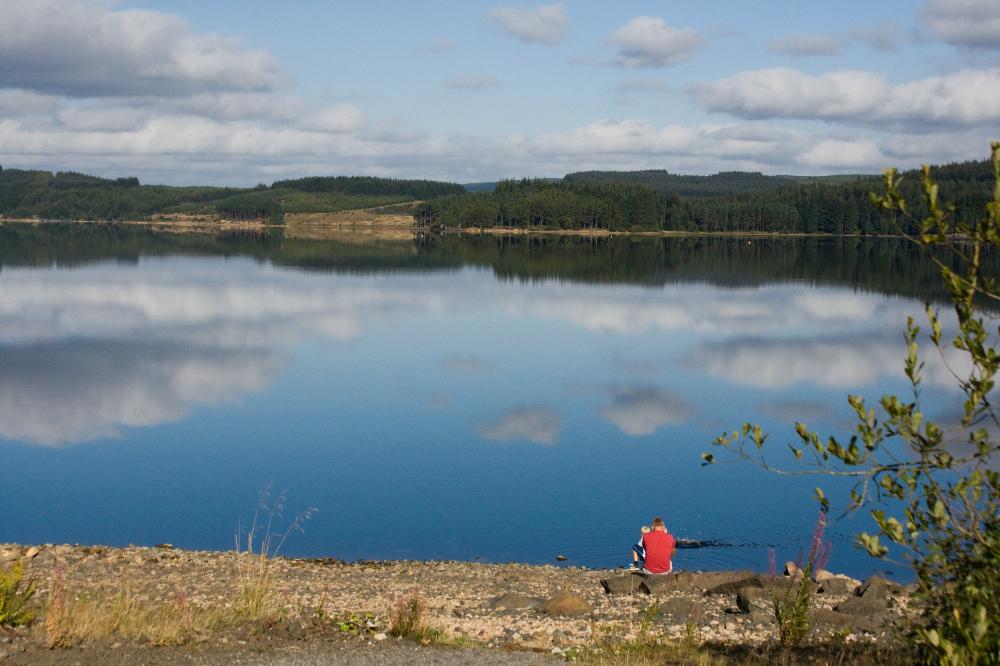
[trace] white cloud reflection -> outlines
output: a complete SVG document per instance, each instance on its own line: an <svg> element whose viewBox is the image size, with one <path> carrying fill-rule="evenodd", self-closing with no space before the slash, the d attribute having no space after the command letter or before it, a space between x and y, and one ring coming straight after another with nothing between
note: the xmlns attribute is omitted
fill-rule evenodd
<svg viewBox="0 0 1000 666"><path fill-rule="evenodd" d="M512 409L501 416L497 421L479 427L479 433L482 438L497 441L516 441L521 440L544 445L552 445L556 444L563 427L563 417L553 409L546 407L525 406Z"/></svg>
<svg viewBox="0 0 1000 666"><path fill-rule="evenodd" d="M662 427L669 425L679 425L691 418L693 411L681 396L663 388L651 386L628 386L615 389L611 404L601 408L600 413L604 418L618 427L624 434L632 436L644 436L652 434Z"/></svg>
<svg viewBox="0 0 1000 666"><path fill-rule="evenodd" d="M656 335L655 353L666 365L650 362L644 384L617 389L599 414L629 436L642 436L693 417L685 401L656 385L656 375L681 357L688 371L734 384L779 390L804 383L835 390L869 386L885 377L900 377L902 359L901 322L921 309L914 302L831 288L773 285L741 290L688 282L659 288L568 284L555 281L515 284L498 282L488 270L423 274L387 273L362 277L286 270L248 260L142 259L137 267L103 264L54 271L4 267L0 292L0 437L31 443L57 445L112 436L129 427L144 427L182 419L196 405L217 405L266 388L280 372L291 350L306 341L346 342L387 326L399 326L402 318L480 317L502 313L513 330L545 323L546 335L572 335L572 328L614 339L608 347L648 358L650 341L640 336ZM562 416L548 408L520 407L483 426L479 434L488 439L556 443L563 426ZM505 357L502 345L490 361L469 353L437 356L430 361L439 368L492 382ZM931 385L951 385L951 380L930 357L926 374ZM626 382L635 369L613 367Z"/></svg>
<svg viewBox="0 0 1000 666"><path fill-rule="evenodd" d="M282 364L277 353L266 351L230 351L160 343L148 344L120 341L81 341L13 347L0 346L0 437L47 446L57 446L118 436L124 428L145 427L179 420L196 406L220 404L265 388L273 379Z"/></svg>

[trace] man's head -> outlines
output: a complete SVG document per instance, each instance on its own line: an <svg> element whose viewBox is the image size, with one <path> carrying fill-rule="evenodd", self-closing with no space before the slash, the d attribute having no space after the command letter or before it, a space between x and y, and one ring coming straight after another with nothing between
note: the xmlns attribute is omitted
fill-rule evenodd
<svg viewBox="0 0 1000 666"><path fill-rule="evenodd" d="M666 532L665 523L661 517L655 517L652 522L652 529L661 531Z"/></svg>

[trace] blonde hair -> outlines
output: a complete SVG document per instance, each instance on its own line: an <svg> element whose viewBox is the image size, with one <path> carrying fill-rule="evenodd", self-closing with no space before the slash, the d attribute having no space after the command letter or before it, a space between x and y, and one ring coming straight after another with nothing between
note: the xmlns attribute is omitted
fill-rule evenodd
<svg viewBox="0 0 1000 666"><path fill-rule="evenodd" d="M640 529L641 533L645 534L650 532L651 528L647 525L643 525Z"/></svg>

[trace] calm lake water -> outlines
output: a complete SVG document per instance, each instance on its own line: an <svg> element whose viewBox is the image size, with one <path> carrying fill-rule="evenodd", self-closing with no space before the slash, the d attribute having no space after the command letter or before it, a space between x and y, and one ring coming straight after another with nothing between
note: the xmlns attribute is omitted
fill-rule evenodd
<svg viewBox="0 0 1000 666"><path fill-rule="evenodd" d="M624 565L642 524L659 514L680 537L723 542L720 546L679 551L675 564L684 569L766 568L771 545L782 562L808 544L817 509L811 493L818 479L776 477L743 463L702 468L699 457L716 435L749 419L773 432L774 462L784 462L796 419L828 433L845 433L850 423L847 393L904 392L902 332L906 315L921 315L924 299L940 300L935 272L912 247L895 241L696 239L621 240L453 238L353 246L329 242L169 236L115 227L0 226L0 455L2 459L0 542L168 543L191 548L229 549L237 523L251 517L260 487L288 488L287 517L310 505L320 511L285 545L286 554L345 558L431 558L544 563L563 553L569 565ZM882 569L909 578L903 566L875 563L851 545L850 532L869 524L863 517L833 523L830 568L860 576ZM948 420L959 403L941 366L928 364L923 402L929 415ZM834 499L846 498L846 485L819 480Z"/></svg>

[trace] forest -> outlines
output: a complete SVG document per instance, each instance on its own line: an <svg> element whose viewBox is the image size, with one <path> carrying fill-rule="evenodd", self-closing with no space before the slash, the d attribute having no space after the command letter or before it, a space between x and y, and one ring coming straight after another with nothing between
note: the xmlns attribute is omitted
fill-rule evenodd
<svg viewBox="0 0 1000 666"><path fill-rule="evenodd" d="M278 181L250 188L144 185L135 177L107 179L71 172L32 171L0 168L0 217L60 220L141 220L153 216L186 213L209 214L223 220L282 222L286 213L325 213L413 202L414 224L431 228L508 228L512 229L832 234L837 235L879 235L899 232L892 222L871 204L870 193L881 188L879 177L859 175L816 177L763 175L755 172L725 172L709 176L678 175L662 170L620 172L598 171L571 173L562 179L510 180L468 186L436 181L380 178L365 176L311 177ZM991 191L989 164L983 161L933 167L943 200L955 203L959 211L982 211ZM919 172L903 173L903 193L912 202L920 201Z"/></svg>
<svg viewBox="0 0 1000 666"><path fill-rule="evenodd" d="M4 169L0 166L0 216L57 220L141 220L157 214L195 213L215 215L221 219L282 222L285 212L330 212L394 204L464 191L461 185L425 180L408 180L370 177L320 177L278 181L269 186L260 184L252 188L238 188L199 186L183 187L141 184L136 177L106 179L73 172L52 172L36 170Z"/></svg>
<svg viewBox="0 0 1000 666"><path fill-rule="evenodd" d="M871 204L870 193L881 188L880 178L872 176L834 176L830 177L766 176L759 173L727 172L709 176L679 176L663 171L589 172L569 174L561 181L520 180L499 182L494 192L475 192L432 199L415 208L414 217L419 224L448 227L586 229L614 231L658 231L851 234L872 235L894 233L893 223ZM991 192L989 163L978 161L934 167L932 171L939 184L942 199L955 203L960 211L982 211ZM903 191L909 201L920 201L919 171L903 173Z"/></svg>

